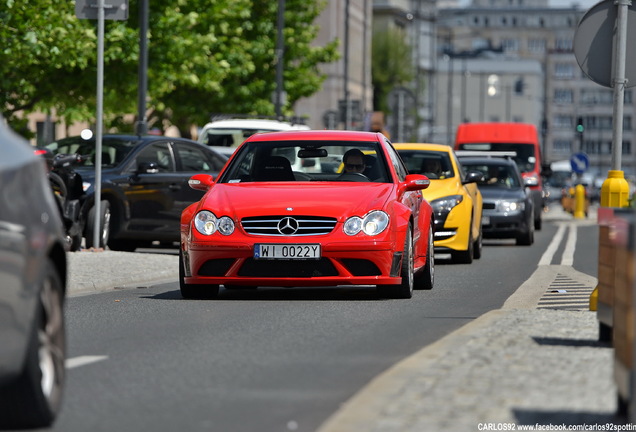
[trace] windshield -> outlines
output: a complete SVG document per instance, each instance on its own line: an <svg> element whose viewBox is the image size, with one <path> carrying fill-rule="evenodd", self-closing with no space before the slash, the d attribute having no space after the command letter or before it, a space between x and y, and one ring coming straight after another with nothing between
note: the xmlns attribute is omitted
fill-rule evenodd
<svg viewBox="0 0 636 432"><path fill-rule="evenodd" d="M200 137L199 141L209 146L230 147L237 147L247 138L256 133L273 132L278 130L273 129L257 128L212 128L205 131L205 136Z"/></svg>
<svg viewBox="0 0 636 432"><path fill-rule="evenodd" d="M426 175L430 180L450 178L455 176L454 170L450 158L449 153L445 152L435 151L407 150L397 150L406 165L409 173L414 174L421 174Z"/></svg>
<svg viewBox="0 0 636 432"><path fill-rule="evenodd" d="M220 183L259 182L266 181L349 181L390 182L386 162L377 142L331 141L304 141L284 141L250 142L243 145L220 180Z"/></svg>
<svg viewBox="0 0 636 432"><path fill-rule="evenodd" d="M460 150L492 151L509 151L517 153L513 158L521 173L535 171L536 164L537 160L534 146L530 144L516 143L464 143L460 145Z"/></svg>
<svg viewBox="0 0 636 432"><path fill-rule="evenodd" d="M93 167L95 164L95 140L85 140L80 137L69 137L45 146L55 154L79 154L83 157L83 161L75 165L79 167ZM117 165L125 159L126 155L132 151L137 142L128 139L103 137L102 142L102 167L112 167Z"/></svg>
<svg viewBox="0 0 636 432"><path fill-rule="evenodd" d="M472 163L462 161L462 164L467 172L470 171L476 171L483 174L483 181L478 182L479 186L493 187L511 189L521 188L521 180L513 166L498 164Z"/></svg>

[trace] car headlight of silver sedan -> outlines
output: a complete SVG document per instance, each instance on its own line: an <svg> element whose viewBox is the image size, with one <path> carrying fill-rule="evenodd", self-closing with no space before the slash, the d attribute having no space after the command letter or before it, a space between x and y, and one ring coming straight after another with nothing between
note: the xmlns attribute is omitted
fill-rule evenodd
<svg viewBox="0 0 636 432"><path fill-rule="evenodd" d="M222 216L221 218L217 218L211 211L203 210L196 215L194 222L195 227L198 232L204 235L212 235L217 231L224 235L229 235L233 233L235 228L233 220L227 216Z"/></svg>
<svg viewBox="0 0 636 432"><path fill-rule="evenodd" d="M524 211L525 207L525 201L516 201L502 200L497 203L497 211L499 212L508 213Z"/></svg>
<svg viewBox="0 0 636 432"><path fill-rule="evenodd" d="M352 236L357 234L361 231L370 236L374 236L383 232L389 224L389 217L384 211L372 211L362 218L357 216L351 217L344 223L344 230L345 234Z"/></svg>

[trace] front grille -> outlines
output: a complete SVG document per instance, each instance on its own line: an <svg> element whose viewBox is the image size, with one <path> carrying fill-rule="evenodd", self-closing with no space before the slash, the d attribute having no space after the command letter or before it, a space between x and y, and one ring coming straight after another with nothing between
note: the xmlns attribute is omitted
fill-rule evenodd
<svg viewBox="0 0 636 432"><path fill-rule="evenodd" d="M246 260L239 270L238 275L244 277L301 278L322 277L337 276L338 272L329 259L323 258L319 260L256 260L251 258Z"/></svg>
<svg viewBox="0 0 636 432"><path fill-rule="evenodd" d="M332 232L337 222L336 218L309 216L260 216L258 217L248 217L241 220L241 225L246 233L254 235L283 236L299 236L322 235Z"/></svg>

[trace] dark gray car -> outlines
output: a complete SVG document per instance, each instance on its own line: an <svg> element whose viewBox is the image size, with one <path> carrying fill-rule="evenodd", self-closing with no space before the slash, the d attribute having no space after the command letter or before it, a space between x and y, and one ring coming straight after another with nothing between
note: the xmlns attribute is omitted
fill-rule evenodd
<svg viewBox="0 0 636 432"><path fill-rule="evenodd" d="M518 245L533 245L535 226L533 222L534 206L530 192L513 160L505 157L485 157L461 157L460 162L467 172L475 171L483 174L484 178L478 185L483 198L483 207L482 228L484 238L515 238Z"/></svg>
<svg viewBox="0 0 636 432"><path fill-rule="evenodd" d="M64 231L60 216L46 172L44 159L34 154L34 148L7 128L0 116L0 428L32 428L49 426L55 419L60 408L65 376L65 332L63 311L67 273Z"/></svg>

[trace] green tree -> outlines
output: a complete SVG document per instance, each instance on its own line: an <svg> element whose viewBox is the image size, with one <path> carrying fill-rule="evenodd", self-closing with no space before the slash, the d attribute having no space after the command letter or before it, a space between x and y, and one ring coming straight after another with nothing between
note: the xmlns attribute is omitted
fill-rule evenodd
<svg viewBox="0 0 636 432"><path fill-rule="evenodd" d="M275 88L276 2L253 0L154 0L150 3L149 34L148 103L150 124L168 119L182 129L206 122L213 111L253 114L274 114L271 96ZM68 123L76 121L94 121L96 98L96 21L76 19L72 2L57 0L31 0L27 2L0 0L0 39L3 43L0 52L0 110L14 127L21 125L17 112L54 111ZM286 0L284 86L288 96L285 112L291 113L295 102L318 91L325 77L318 69L320 64L337 60L337 39L322 47L311 47L318 30L313 22L325 5L324 1ZM104 108L106 127L115 125L132 130L132 123L125 121L123 115L137 112L138 61L139 57L138 0L130 0L130 15L128 21L105 21Z"/></svg>
<svg viewBox="0 0 636 432"><path fill-rule="evenodd" d="M374 89L373 102L374 100L374 109L378 111L388 112L387 94L395 87L411 83L414 78L414 69L412 60L412 51L406 40L406 36L404 32L398 29L381 30L374 33L372 39L372 82Z"/></svg>

